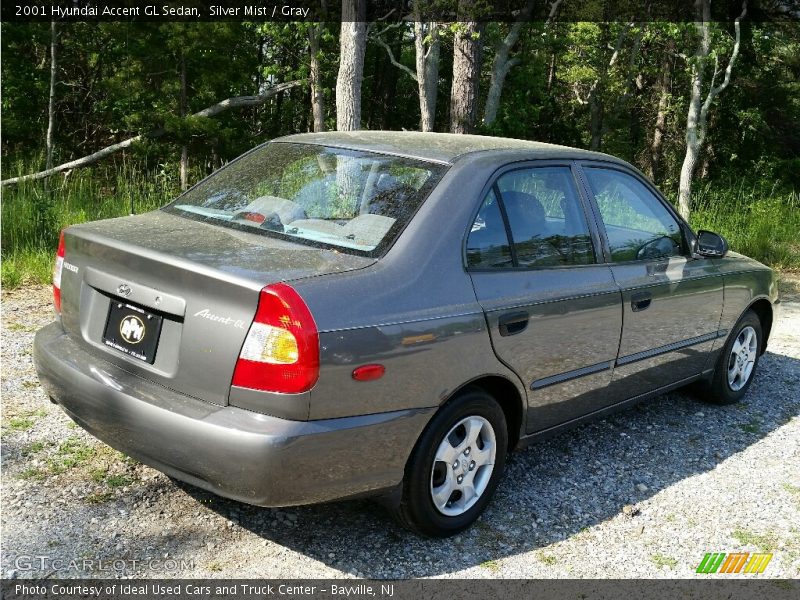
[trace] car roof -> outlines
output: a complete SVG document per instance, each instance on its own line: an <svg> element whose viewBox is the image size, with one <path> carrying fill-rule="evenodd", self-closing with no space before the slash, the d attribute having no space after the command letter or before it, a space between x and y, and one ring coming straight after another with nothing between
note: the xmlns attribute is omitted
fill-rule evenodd
<svg viewBox="0 0 800 600"><path fill-rule="evenodd" d="M469 155L493 153L503 158L520 159L526 156L533 158L565 158L622 161L606 154L546 143L509 138L475 135L408 131L387 131L359 130L359 131L311 133L290 135L272 140L278 142L290 142L320 145L398 155L423 160L451 164Z"/></svg>

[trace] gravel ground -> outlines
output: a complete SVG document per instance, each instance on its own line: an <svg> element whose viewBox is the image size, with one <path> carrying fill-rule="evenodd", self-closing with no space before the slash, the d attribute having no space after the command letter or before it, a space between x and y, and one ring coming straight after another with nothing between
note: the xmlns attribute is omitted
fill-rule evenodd
<svg viewBox="0 0 800 600"><path fill-rule="evenodd" d="M683 393L673 393L535 445L510 457L505 477L489 510L472 529L450 540L423 540L394 525L380 506L366 500L279 510L261 509L222 499L180 483L125 457L78 429L39 389L31 359L33 333L52 319L50 288L28 287L2 295L2 575L6 577L43 577L114 576L119 559L161 562L125 563L127 575L170 577L354 577L387 578L424 577L579 577L650 578L691 577L705 552L761 551L775 554L763 577L800 577L800 276L784 280L784 311L745 403L730 407L706 405ZM39 562L25 569L26 556L46 556L63 563Z"/></svg>

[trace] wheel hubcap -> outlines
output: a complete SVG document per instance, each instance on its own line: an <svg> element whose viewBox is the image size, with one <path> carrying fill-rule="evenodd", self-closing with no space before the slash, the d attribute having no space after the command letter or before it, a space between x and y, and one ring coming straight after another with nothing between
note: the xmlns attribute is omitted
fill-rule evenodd
<svg viewBox="0 0 800 600"><path fill-rule="evenodd" d="M731 390L735 392L740 390L747 384L752 374L757 354L757 338L756 333L753 327L747 326L741 330L732 347L728 362L728 384Z"/></svg>
<svg viewBox="0 0 800 600"><path fill-rule="evenodd" d="M486 490L493 471L496 452L496 437L492 426L487 419L477 416L470 416L459 421L448 433L439 445L434 459L430 483L430 491L433 502L439 512L447 516L458 516L470 509Z"/></svg>

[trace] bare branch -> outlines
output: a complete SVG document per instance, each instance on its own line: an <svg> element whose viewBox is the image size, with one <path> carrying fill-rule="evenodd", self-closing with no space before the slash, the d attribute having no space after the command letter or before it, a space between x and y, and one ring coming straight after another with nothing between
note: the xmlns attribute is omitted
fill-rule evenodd
<svg viewBox="0 0 800 600"><path fill-rule="evenodd" d="M717 88L712 88L715 96L717 95L726 89L730 82L733 68L739 54L741 37L740 34L740 21L746 16L747 10L747 0L744 0L742 13L734 21L735 37L735 41L731 56L725 71L725 76L723 82Z"/></svg>
<svg viewBox="0 0 800 600"><path fill-rule="evenodd" d="M394 23L387 26L379 32L375 33L370 32L370 37L375 37L380 38L386 33L392 30L404 25L404 23ZM372 28L372 24L369 25L370 29Z"/></svg>
<svg viewBox="0 0 800 600"><path fill-rule="evenodd" d="M373 41L374 41L385 49L387 53L391 63L396 67L402 70L408 74L414 81L418 81L416 73L411 69L405 65L397 61L392 50L389 45L385 42L378 36L373 36Z"/></svg>
<svg viewBox="0 0 800 600"><path fill-rule="evenodd" d="M563 0L556 0L550 4L550 10L547 18L544 25L546 25L553 19L560 5Z"/></svg>
<svg viewBox="0 0 800 600"><path fill-rule="evenodd" d="M731 55L724 73L725 73L723 81L720 85L715 87L715 82L718 72L718 60L715 55L715 68L712 77L709 91L703 104L701 110L700 118L701 124L705 124L708 112L713 101L719 94L727 88L730 82L733 69L739 53L741 37L740 33L740 23L747 13L747 0L743 0L743 5L742 13L734 20L735 40ZM703 135L706 132L702 131Z"/></svg>

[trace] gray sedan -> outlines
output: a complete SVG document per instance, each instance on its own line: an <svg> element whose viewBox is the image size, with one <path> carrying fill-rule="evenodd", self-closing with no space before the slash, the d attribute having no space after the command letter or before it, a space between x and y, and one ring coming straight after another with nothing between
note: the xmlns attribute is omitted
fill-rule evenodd
<svg viewBox="0 0 800 600"><path fill-rule="evenodd" d="M34 358L44 390L82 427L114 447L174 477L230 498L262 506L287 506L361 496L379 496L406 526L427 535L447 536L469 527L486 507L500 479L507 453L532 441L689 383L699 383L705 400L733 404L746 393L768 340L779 301L775 273L756 261L728 251L726 241L712 232L693 232L646 178L625 162L611 156L552 145L490 137L411 133L353 132L287 136L258 147L193 187L160 211L69 227L62 233L53 280L57 320L36 335Z"/></svg>

